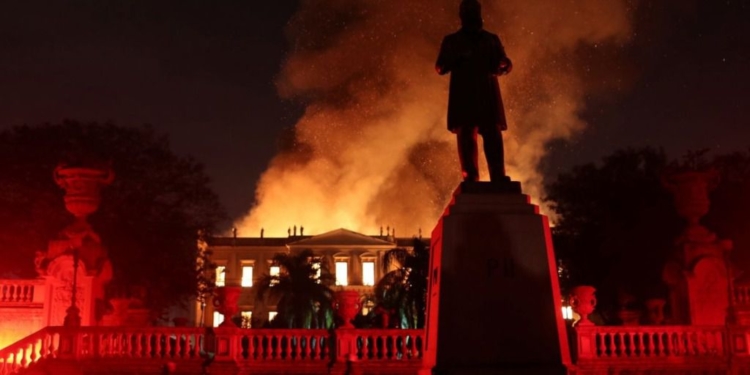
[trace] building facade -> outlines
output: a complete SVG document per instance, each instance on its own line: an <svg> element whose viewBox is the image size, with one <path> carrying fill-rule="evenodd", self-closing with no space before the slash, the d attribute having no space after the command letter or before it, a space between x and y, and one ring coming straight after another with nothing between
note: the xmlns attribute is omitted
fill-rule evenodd
<svg viewBox="0 0 750 375"><path fill-rule="evenodd" d="M283 271L273 264L273 259L276 254L297 254L308 249L325 264L325 268L336 278L334 290L357 290L363 297L373 293L373 286L384 276L383 257L387 251L396 248L412 249L414 238L395 238L390 232L374 236L366 235L345 229L339 229L317 235L303 235L301 229L298 235L296 229L286 237L215 237L208 239L208 247L212 254L212 260L216 265L216 286L233 285L241 285L242 289L239 302L241 321L241 326L247 328L253 327L258 328L265 326L276 314L276 307L273 301L262 301L256 298L255 284L264 275L276 275ZM224 317L213 309L212 305L208 303L202 320L206 326L216 326L222 322ZM363 313L367 314L369 306L363 306ZM199 311L196 319L200 319Z"/></svg>

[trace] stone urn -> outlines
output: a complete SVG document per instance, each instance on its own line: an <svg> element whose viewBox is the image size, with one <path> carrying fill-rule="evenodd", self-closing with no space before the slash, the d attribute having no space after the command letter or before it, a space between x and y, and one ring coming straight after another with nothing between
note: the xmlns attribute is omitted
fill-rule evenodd
<svg viewBox="0 0 750 375"><path fill-rule="evenodd" d="M357 291L349 290L335 292L334 308L336 311L338 316L343 322L340 328L349 329L355 328L352 322L360 310L361 306L360 296Z"/></svg>
<svg viewBox="0 0 750 375"><path fill-rule="evenodd" d="M593 286L578 286L573 288L569 296L569 303L573 310L575 312L580 315L581 319L574 324L584 326L594 325L595 324L588 319L588 315L592 313L595 309L597 301L595 294L596 290Z"/></svg>
<svg viewBox="0 0 750 375"><path fill-rule="evenodd" d="M662 298L650 298L645 301L646 313L646 320L648 324L653 325L659 325L663 324L665 320L665 316L664 309L666 304L666 300Z"/></svg>
<svg viewBox="0 0 750 375"><path fill-rule="evenodd" d="M710 208L709 193L719 184L719 175L717 171L713 169L699 171L686 171L667 174L662 177L662 184L672 194L675 207L678 214L686 220L688 224L682 236L687 240L699 242L710 241L714 239L710 231L699 223L700 219L707 214Z"/></svg>
<svg viewBox="0 0 750 375"><path fill-rule="evenodd" d="M101 201L101 188L112 183L114 179L114 173L109 169L78 167L70 167L63 165L59 165L54 172L54 180L65 192L64 201L66 209L78 220L85 221L86 217L97 210Z"/></svg>
<svg viewBox="0 0 750 375"><path fill-rule="evenodd" d="M215 310L224 315L224 320L220 325L220 327L236 327L231 318L239 312L239 308L238 303L242 288L241 286L224 286L215 289L213 300L212 302Z"/></svg>
<svg viewBox="0 0 750 375"><path fill-rule="evenodd" d="M128 312L129 306L132 300L129 298L121 298L110 298L109 303L112 307L112 311L108 314L104 315L102 320L102 324L106 326L121 326L125 325L128 319Z"/></svg>

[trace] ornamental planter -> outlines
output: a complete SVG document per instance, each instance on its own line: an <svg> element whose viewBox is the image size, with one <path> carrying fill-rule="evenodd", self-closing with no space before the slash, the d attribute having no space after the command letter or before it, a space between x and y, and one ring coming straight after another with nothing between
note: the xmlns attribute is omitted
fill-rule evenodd
<svg viewBox="0 0 750 375"><path fill-rule="evenodd" d="M664 309L666 304L666 300L662 298L650 298L645 301L645 305L647 313L646 319L649 325L659 325L663 324L665 320L665 316Z"/></svg>
<svg viewBox="0 0 750 375"><path fill-rule="evenodd" d="M701 242L706 241L708 242L713 241L713 236L705 227L700 224L700 219L707 214L710 208L709 193L719 184L719 175L716 170L711 169L699 171L687 171L668 174L662 177L662 182L663 186L672 193L674 205L678 214L687 221L687 226L682 236L688 240Z"/></svg>
<svg viewBox="0 0 750 375"><path fill-rule="evenodd" d="M335 293L334 309L336 310L337 315L343 322L340 328L345 329L352 329L356 327L350 322L355 318L361 307L360 296L357 291L350 290L350 291L345 290L336 292Z"/></svg>
<svg viewBox="0 0 750 375"><path fill-rule="evenodd" d="M100 205L101 197L101 188L112 183L114 179L114 173L109 169L90 168L80 167L69 167L60 165L54 170L54 179L57 184L65 190L64 202L67 210L78 220L85 221L87 216L96 211Z"/></svg>
<svg viewBox="0 0 750 375"><path fill-rule="evenodd" d="M575 323L578 326L590 326L595 324L588 319L589 314L593 313L597 302L595 294L596 289L591 286L578 286L573 288L569 297L569 302L574 312L580 315L581 319Z"/></svg>
<svg viewBox="0 0 750 375"><path fill-rule="evenodd" d="M238 302L242 288L241 286L224 286L216 289L213 299L213 305L216 311L224 315L224 320L220 325L220 327L236 327L236 323L235 325L231 318L239 312Z"/></svg>

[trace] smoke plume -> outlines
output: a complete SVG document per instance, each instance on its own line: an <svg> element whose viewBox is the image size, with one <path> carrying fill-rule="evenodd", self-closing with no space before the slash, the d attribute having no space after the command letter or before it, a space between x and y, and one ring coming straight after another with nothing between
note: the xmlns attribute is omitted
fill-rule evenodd
<svg viewBox="0 0 750 375"><path fill-rule="evenodd" d="M386 225L396 229L398 236L416 235L420 229L428 235L461 178L454 137L446 128L448 76L438 76L433 69L442 37L459 29L458 0L304 0L286 30L293 46L276 82L281 96L305 101L306 110L294 129L293 138L272 162L256 188L256 206L236 224L242 235L257 235L263 227L270 236L283 236L291 225L304 226L307 234L316 234L341 227L373 235ZM542 196L543 177L537 169L549 141L571 137L587 125L579 118L587 86L580 62L582 49L626 41L630 32L630 11L627 0L593 0L563 1L529 0L483 1L485 28L498 34L515 66L512 74L499 78L510 128L504 133L507 173L515 180L521 181L525 193L536 199Z"/></svg>

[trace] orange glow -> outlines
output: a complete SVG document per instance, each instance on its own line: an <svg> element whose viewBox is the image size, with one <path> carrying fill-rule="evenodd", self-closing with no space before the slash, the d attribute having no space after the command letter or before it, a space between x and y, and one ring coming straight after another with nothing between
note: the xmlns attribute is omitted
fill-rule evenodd
<svg viewBox="0 0 750 375"><path fill-rule="evenodd" d="M288 31L295 48L283 67L277 86L283 97L313 98L296 126L296 148L276 156L256 187L257 206L235 224L243 236L258 236L262 227L269 236L285 236L290 226L304 226L308 235L342 227L368 234L378 233L381 226L396 228L400 237L431 230L460 179L454 136L445 129L448 77L435 74L433 67L442 37L458 28L457 0L388 0L373 2L334 2L323 0L303 2ZM548 142L557 139L568 139L586 126L578 116L587 90L584 71L572 60L579 46L625 41L630 33L629 9L626 0L584 0L573 2L552 2L544 0L512 0L499 2L483 1L486 28L499 34L514 65L513 73L500 78L510 129L504 133L507 171L536 202L543 194L543 177L537 169ZM341 21L341 29L332 29L330 19ZM486 166L482 166L482 179L487 179Z"/></svg>

